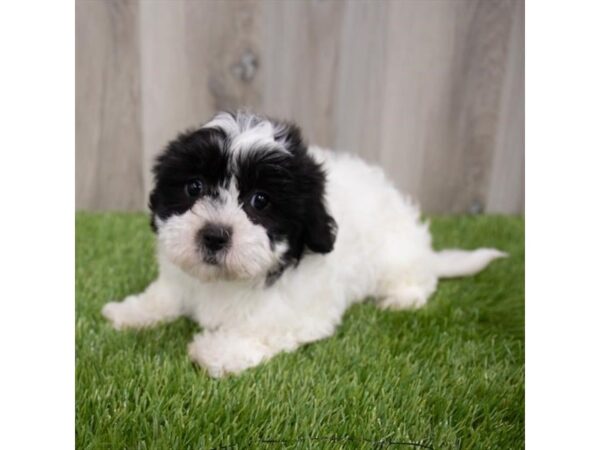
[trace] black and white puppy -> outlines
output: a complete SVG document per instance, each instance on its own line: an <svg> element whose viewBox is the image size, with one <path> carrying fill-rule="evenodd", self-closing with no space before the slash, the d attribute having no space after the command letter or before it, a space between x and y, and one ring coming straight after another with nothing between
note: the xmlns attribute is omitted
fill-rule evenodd
<svg viewBox="0 0 600 450"><path fill-rule="evenodd" d="M189 357L216 377L253 367L283 351L293 351L301 345L331 336L348 306L373 296L382 308L399 309L421 307L435 290L438 278L474 274L505 253L494 249L433 251L427 225L421 222L418 208L395 189L380 169L368 165L357 157L306 146L296 125L244 113L221 113L199 129L178 136L158 158L154 167L155 185L150 197L153 227L156 232L160 275L144 292L104 306L102 313L116 328L149 326L185 315L197 321L203 329L188 346Z"/></svg>

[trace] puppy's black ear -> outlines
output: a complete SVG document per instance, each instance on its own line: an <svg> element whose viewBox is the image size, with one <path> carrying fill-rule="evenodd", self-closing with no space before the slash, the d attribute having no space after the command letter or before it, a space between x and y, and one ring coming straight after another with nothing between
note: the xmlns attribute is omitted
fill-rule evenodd
<svg viewBox="0 0 600 450"><path fill-rule="evenodd" d="M301 154L300 158L299 182L302 187L298 190L303 193L304 202L303 227L303 233L304 243L306 247L314 252L321 253L327 253L332 251L335 243L337 230L337 224L333 217L329 214L326 207L324 198L325 194L326 174L322 167L304 150Z"/></svg>
<svg viewBox="0 0 600 450"><path fill-rule="evenodd" d="M154 188L150 195L149 199L148 206L150 210L150 226L153 232L157 234L156 214L157 204L158 200L156 192L156 188Z"/></svg>
<svg viewBox="0 0 600 450"><path fill-rule="evenodd" d="M299 202L299 211L302 218L302 238L303 246L316 253L328 253L333 250L337 231L337 224L333 217L329 214L326 208L324 198L326 178L326 174L322 167L309 153L301 132L300 128L291 122L274 122L278 131L275 136L276 140L283 143L287 149L293 155L291 172L295 174L295 200Z"/></svg>
<svg viewBox="0 0 600 450"><path fill-rule="evenodd" d="M158 229L157 224L157 219L159 216L159 212L162 208L162 204L160 196L158 192L157 181L156 179L159 168L159 165L163 163L160 157L156 161L153 169L154 175L154 185L150 193L148 201L148 207L150 211L150 226L153 232L157 233Z"/></svg>
<svg viewBox="0 0 600 450"><path fill-rule="evenodd" d="M337 231L337 224L334 219L330 216L326 210L322 200L310 205L306 219L304 230L304 242L307 248L316 253L328 253L333 250Z"/></svg>

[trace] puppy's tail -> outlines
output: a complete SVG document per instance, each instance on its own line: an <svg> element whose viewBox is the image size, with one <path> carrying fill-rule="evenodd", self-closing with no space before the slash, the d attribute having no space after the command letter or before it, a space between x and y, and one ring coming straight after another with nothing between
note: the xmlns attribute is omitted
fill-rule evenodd
<svg viewBox="0 0 600 450"><path fill-rule="evenodd" d="M499 250L491 248L480 248L480 249L469 251L457 249L449 249L434 253L433 265L438 276L444 278L465 276L474 274L482 270L492 261L498 258L507 257L508 254Z"/></svg>

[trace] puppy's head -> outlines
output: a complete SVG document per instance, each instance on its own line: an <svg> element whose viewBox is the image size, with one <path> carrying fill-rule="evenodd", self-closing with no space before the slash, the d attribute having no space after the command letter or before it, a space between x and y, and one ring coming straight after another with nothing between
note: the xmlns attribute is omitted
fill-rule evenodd
<svg viewBox="0 0 600 450"><path fill-rule="evenodd" d="M160 247L169 260L191 275L206 281L216 279L264 279L270 284L289 266L298 262L306 249L318 253L329 253L334 247L336 224L324 206L325 173L308 153L298 128L292 124L274 121L245 113L220 113L200 129L182 134L168 145L165 151L157 158L154 168L154 188L150 196L153 229L157 232Z"/></svg>

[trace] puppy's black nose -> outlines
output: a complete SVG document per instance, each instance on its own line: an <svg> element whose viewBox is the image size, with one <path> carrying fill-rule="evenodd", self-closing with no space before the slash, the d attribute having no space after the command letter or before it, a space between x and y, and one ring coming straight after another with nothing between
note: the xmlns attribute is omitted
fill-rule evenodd
<svg viewBox="0 0 600 450"><path fill-rule="evenodd" d="M198 238L204 247L211 252L215 253L223 249L229 244L232 232L230 227L214 224L207 224L198 232Z"/></svg>

